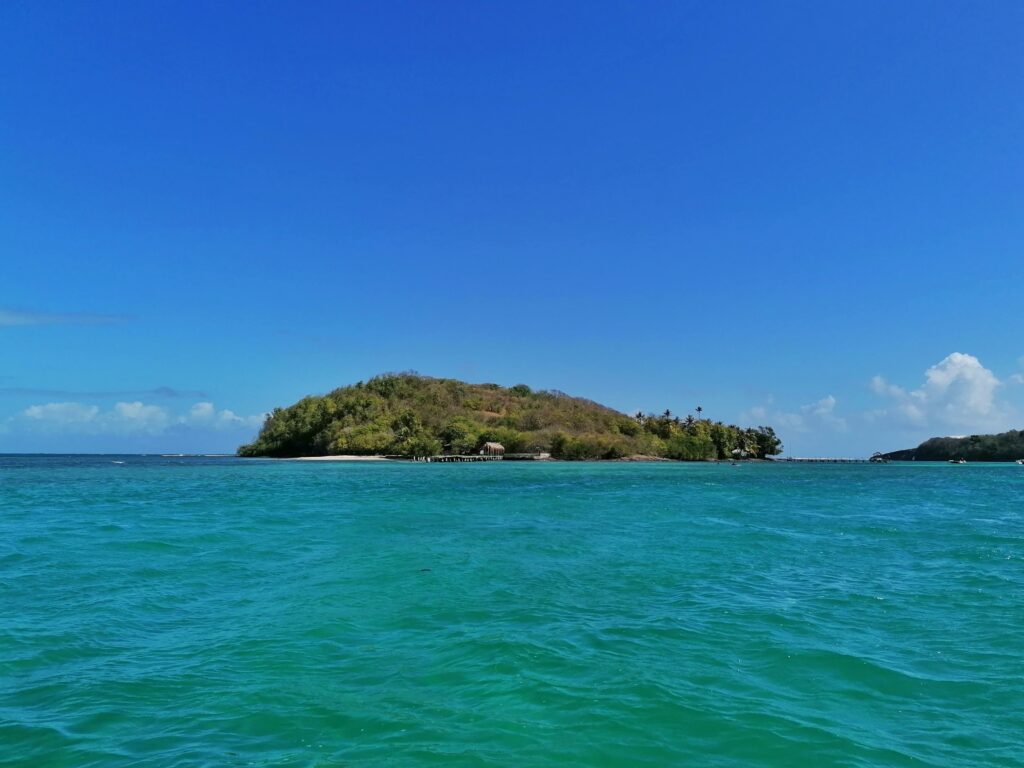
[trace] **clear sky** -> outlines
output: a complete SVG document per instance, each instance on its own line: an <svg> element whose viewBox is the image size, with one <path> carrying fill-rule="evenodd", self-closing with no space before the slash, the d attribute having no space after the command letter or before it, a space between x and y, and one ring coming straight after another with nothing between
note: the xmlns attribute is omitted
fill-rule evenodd
<svg viewBox="0 0 1024 768"><path fill-rule="evenodd" d="M392 369L558 389L624 409L691 411L698 403L712 419L776 425L790 454L860 454L911 446L927 436L1024 427L1024 252L1024 4L1017 2L746 2L581 3L82 3L6 2L0 17L0 451L229 451L252 435L263 411Z"/></svg>

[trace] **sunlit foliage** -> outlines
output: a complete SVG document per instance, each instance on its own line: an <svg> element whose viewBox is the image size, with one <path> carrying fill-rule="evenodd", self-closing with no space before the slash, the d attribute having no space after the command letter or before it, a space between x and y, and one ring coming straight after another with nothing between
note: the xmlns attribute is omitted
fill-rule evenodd
<svg viewBox="0 0 1024 768"><path fill-rule="evenodd" d="M554 457L573 460L606 459L645 455L685 460L705 460L773 455L781 452L781 444L769 426L749 430L704 419L673 417L671 413L626 415L593 402L554 391L534 391L522 383L510 388L402 373L385 375L319 396L306 397L289 407L274 409L254 442L239 449L239 455L284 457L340 454L412 456L476 453L486 441L500 442L508 453L550 452Z"/></svg>

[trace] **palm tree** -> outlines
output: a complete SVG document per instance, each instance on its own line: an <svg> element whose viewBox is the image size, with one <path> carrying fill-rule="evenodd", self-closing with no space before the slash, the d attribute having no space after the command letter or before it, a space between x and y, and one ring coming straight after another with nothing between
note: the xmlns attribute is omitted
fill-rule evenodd
<svg viewBox="0 0 1024 768"><path fill-rule="evenodd" d="M664 419L670 419L672 414L671 413L670 409L665 409L664 413L662 415Z"/></svg>
<svg viewBox="0 0 1024 768"><path fill-rule="evenodd" d="M703 409L699 404L695 409L697 416L698 420L699 420L703 411Z"/></svg>

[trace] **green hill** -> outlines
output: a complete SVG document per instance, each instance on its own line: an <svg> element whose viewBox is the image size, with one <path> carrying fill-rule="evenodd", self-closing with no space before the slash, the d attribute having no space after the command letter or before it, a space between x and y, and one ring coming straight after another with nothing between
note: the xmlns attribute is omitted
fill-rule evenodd
<svg viewBox="0 0 1024 768"><path fill-rule="evenodd" d="M487 441L501 442L508 453L548 452L560 459L613 459L637 454L684 460L707 460L732 457L737 449L754 458L781 453L781 444L770 427L746 429L689 416L682 420L668 412L630 416L599 404L555 391L534 391L522 384L507 388L494 384L475 384L405 373L384 375L318 396L306 397L291 406L274 410L253 442L238 449L241 456L293 457L347 454L368 455L424 456L442 453L473 453Z"/></svg>
<svg viewBox="0 0 1024 768"><path fill-rule="evenodd" d="M894 460L943 461L956 458L962 458L968 461L1013 461L1024 457L1024 431L1012 430L1004 433L961 437L936 437L928 439L915 448L886 453L885 457Z"/></svg>

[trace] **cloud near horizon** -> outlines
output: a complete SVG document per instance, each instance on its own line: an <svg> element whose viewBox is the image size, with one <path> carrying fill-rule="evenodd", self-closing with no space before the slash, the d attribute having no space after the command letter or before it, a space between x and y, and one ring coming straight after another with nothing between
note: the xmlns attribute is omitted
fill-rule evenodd
<svg viewBox="0 0 1024 768"><path fill-rule="evenodd" d="M267 414L241 416L228 409L217 410L212 402L197 402L186 413L176 415L163 406L148 404L138 401L115 403L110 409L104 410L95 405L69 401L32 405L8 421L8 427L58 434L100 434L123 435L139 434L158 435L177 429L202 428L218 431L251 430L261 426Z"/></svg>
<svg viewBox="0 0 1024 768"><path fill-rule="evenodd" d="M0 327L20 327L50 325L92 325L116 323L126 321L127 317L120 315L88 313L56 313L31 311L0 307Z"/></svg>
<svg viewBox="0 0 1024 768"><path fill-rule="evenodd" d="M969 354L954 352L925 371L924 381L918 388L910 390L892 383L879 375L872 378L870 385L873 392L891 402L891 406L869 413L871 419L891 418L906 426L916 428L953 428L966 432L1001 431L1009 428L1017 414L1012 406L998 398L998 392L1004 385L992 371L984 367L978 358Z"/></svg>
<svg viewBox="0 0 1024 768"><path fill-rule="evenodd" d="M843 432L847 430L847 420L834 412L838 400L830 394L814 402L801 406L798 411L787 411L771 408L771 400L768 405L755 406L744 414L745 421L755 421L766 422L781 430L790 430L803 433L822 428Z"/></svg>
<svg viewBox="0 0 1024 768"><path fill-rule="evenodd" d="M200 390L181 390L166 386L159 386L151 389L133 390L111 390L107 391L97 390L93 391L54 389L27 387L0 387L0 395L18 396L103 398L128 397L195 398L206 398L207 394Z"/></svg>

